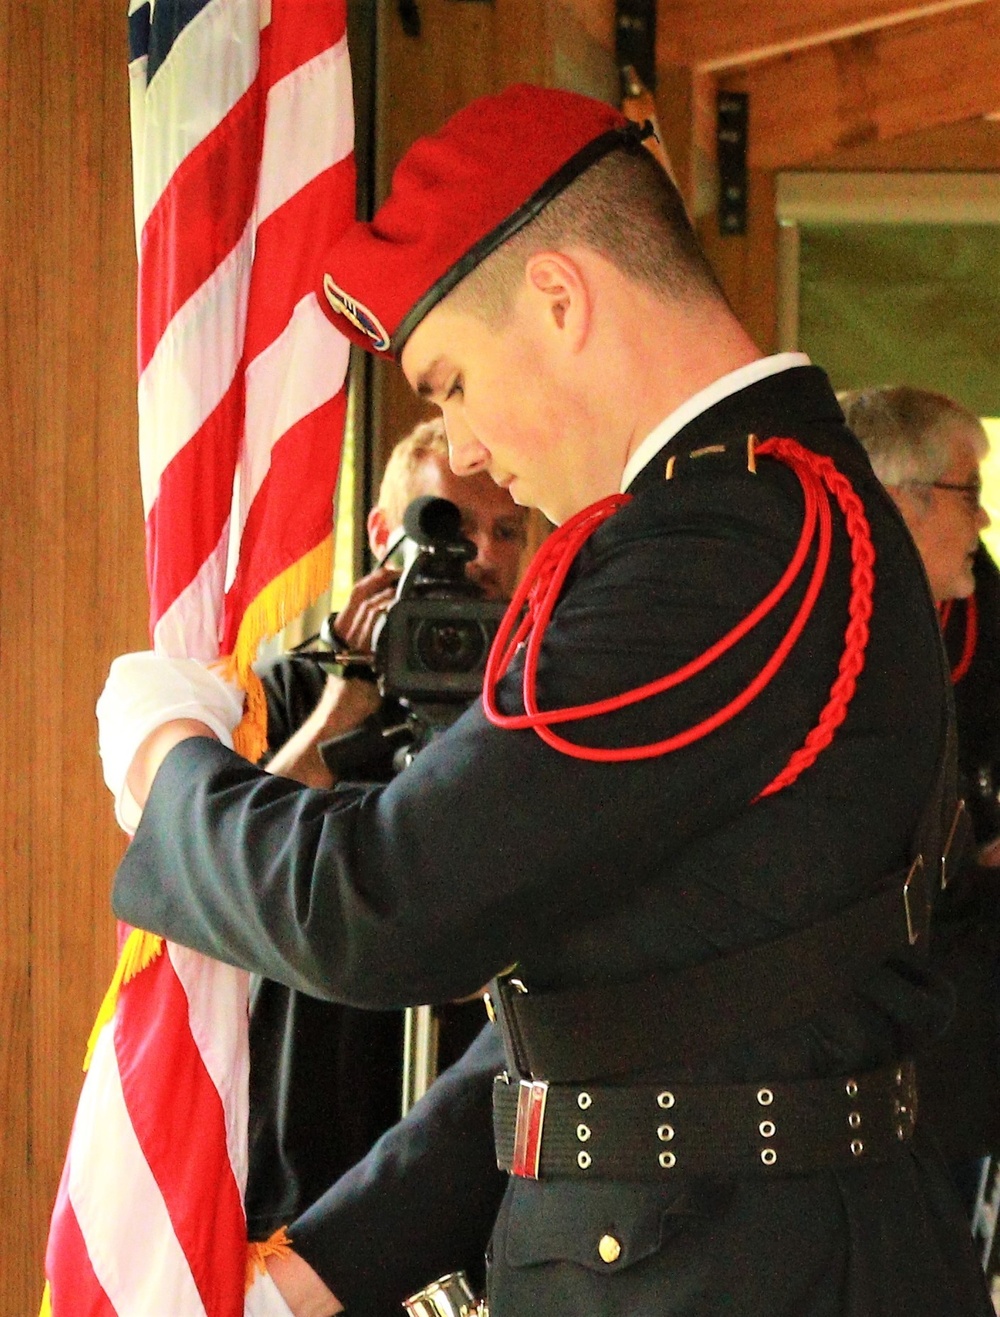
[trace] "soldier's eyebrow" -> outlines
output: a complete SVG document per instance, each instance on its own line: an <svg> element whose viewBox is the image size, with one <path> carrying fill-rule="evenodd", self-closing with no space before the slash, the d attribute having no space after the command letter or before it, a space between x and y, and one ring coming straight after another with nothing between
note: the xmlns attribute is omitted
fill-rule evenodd
<svg viewBox="0 0 1000 1317"><path fill-rule="evenodd" d="M421 398L432 398L437 393L443 390L446 374L449 367L446 357L438 356L418 377L415 387L415 391Z"/></svg>

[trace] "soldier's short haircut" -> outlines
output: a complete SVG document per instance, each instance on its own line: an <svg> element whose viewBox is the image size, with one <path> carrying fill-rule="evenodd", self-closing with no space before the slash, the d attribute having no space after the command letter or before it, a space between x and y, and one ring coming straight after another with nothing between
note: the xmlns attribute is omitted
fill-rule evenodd
<svg viewBox="0 0 1000 1317"><path fill-rule="evenodd" d="M942 394L906 385L897 385L848 391L838 394L848 425L865 447L876 475L884 485L926 484L940 478L954 460L953 441L957 431L968 437L979 460L984 457L988 449L988 439L979 417L954 399Z"/></svg>
<svg viewBox="0 0 1000 1317"><path fill-rule="evenodd" d="M540 213L471 271L449 295L449 303L457 310L476 316L497 330L509 317L527 260L537 252L581 245L602 255L620 271L664 300L692 302L707 298L725 302L725 296L701 250L675 186L651 154L644 148L637 151L615 151L598 160L546 205Z"/></svg>
<svg viewBox="0 0 1000 1317"><path fill-rule="evenodd" d="M401 525L406 508L414 496L414 482L418 471L425 462L433 458L448 465L448 445L442 417L436 417L420 423L395 445L387 461L380 485L377 503L383 511L391 530Z"/></svg>

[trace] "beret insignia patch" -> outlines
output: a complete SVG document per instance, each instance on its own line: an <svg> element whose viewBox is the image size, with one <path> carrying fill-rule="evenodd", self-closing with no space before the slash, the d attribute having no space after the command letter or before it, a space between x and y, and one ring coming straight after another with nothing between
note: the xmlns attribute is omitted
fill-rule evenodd
<svg viewBox="0 0 1000 1317"><path fill-rule="evenodd" d="M340 288L328 273L324 275L323 285L327 299L335 312L344 316L371 340L377 351L386 351L390 345L390 337L377 317L367 308Z"/></svg>

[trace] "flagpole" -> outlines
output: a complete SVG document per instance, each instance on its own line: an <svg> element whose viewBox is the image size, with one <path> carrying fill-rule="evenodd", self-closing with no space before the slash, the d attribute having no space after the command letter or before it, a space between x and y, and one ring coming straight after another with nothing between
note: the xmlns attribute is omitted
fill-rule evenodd
<svg viewBox="0 0 1000 1317"><path fill-rule="evenodd" d="M439 1056L439 1019L433 1007L423 1005L406 1009L404 1019L401 1107L401 1115L405 1117L410 1109L423 1095L437 1076Z"/></svg>

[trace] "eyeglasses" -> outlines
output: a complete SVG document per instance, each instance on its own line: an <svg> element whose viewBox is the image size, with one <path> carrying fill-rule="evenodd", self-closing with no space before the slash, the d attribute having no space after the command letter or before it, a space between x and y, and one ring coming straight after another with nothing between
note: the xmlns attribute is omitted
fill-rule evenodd
<svg viewBox="0 0 1000 1317"><path fill-rule="evenodd" d="M919 487L936 489L960 494L969 511L977 514L981 508L981 502L982 488L981 483L977 481L965 484L942 481L916 481L911 483Z"/></svg>
<svg viewBox="0 0 1000 1317"><path fill-rule="evenodd" d="M942 481L931 482L933 488L960 494L969 510L973 512L979 512L981 505L982 487L979 481L971 482L967 484L953 483Z"/></svg>

